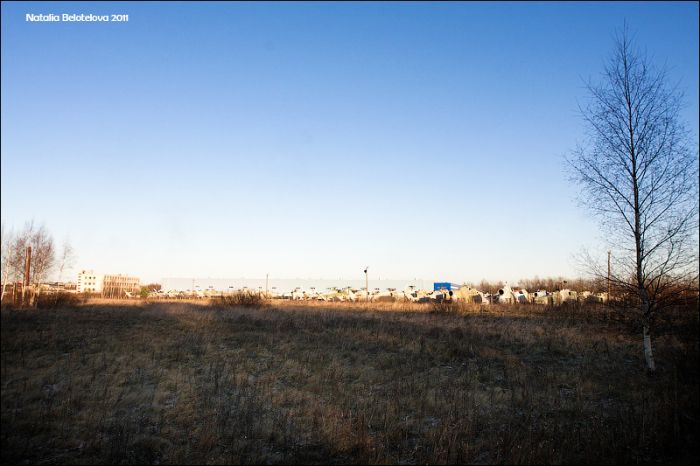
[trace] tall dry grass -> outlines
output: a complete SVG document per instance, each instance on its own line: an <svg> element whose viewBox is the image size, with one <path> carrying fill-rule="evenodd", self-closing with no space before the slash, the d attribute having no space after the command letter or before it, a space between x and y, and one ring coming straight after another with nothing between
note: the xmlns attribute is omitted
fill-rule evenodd
<svg viewBox="0 0 700 466"><path fill-rule="evenodd" d="M656 339L658 374L647 376L641 356L641 341L631 322L606 315L605 309L455 306L448 308L396 303L368 304L282 302L261 309L189 303L87 305L47 311L2 311L2 461L17 463L580 463L693 461L698 459L698 313L680 309L669 315Z"/></svg>
<svg viewBox="0 0 700 466"><path fill-rule="evenodd" d="M268 306L271 300L264 298L261 293L241 292L237 292L232 294L209 299L209 305L216 307L232 307L257 308L257 309Z"/></svg>

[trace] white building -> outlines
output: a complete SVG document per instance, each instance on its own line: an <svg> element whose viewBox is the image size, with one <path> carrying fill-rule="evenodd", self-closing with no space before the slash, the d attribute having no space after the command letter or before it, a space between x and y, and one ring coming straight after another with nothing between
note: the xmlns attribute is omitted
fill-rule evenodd
<svg viewBox="0 0 700 466"><path fill-rule="evenodd" d="M78 275L77 284L77 293L100 293L108 297L112 297L117 298L124 297L125 292L134 293L138 293L140 289L140 281L138 277L118 274L97 274L92 270L81 270Z"/></svg>
<svg viewBox="0 0 700 466"><path fill-rule="evenodd" d="M78 273L77 284L77 293L83 293L85 292L90 293L101 293L103 285L104 277L103 275L95 274L94 270L82 270Z"/></svg>

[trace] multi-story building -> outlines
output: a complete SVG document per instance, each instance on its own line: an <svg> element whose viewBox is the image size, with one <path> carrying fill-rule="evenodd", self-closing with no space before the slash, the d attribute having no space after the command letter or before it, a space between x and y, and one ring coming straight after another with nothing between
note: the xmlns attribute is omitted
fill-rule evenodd
<svg viewBox="0 0 700 466"><path fill-rule="evenodd" d="M82 270L78 273L77 284L76 288L78 293L101 293L102 291L103 276L95 273L93 270Z"/></svg>
<svg viewBox="0 0 700 466"><path fill-rule="evenodd" d="M102 291L103 297L116 298L121 298L125 296L125 293L138 293L140 290L140 281L138 277L129 276L119 274L115 275L103 275Z"/></svg>
<svg viewBox="0 0 700 466"><path fill-rule="evenodd" d="M140 290L140 281L138 277L116 274L97 274L92 270L81 270L78 275L77 284L76 288L79 293L101 293L104 297L115 298L120 298L125 296L125 292L132 293L138 293Z"/></svg>

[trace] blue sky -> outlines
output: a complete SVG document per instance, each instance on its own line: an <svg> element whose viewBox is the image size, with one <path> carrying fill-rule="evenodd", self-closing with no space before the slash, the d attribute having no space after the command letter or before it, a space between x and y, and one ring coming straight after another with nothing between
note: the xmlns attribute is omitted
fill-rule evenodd
<svg viewBox="0 0 700 466"><path fill-rule="evenodd" d="M698 141L698 2L585 3L120 3L2 2L2 221L15 229L29 218L45 223L58 241L68 236L78 252L77 268L140 275L145 281L178 276L312 278L360 278L366 264L381 278L432 278L453 281L579 275L572 254L600 243L596 222L576 204L577 190L565 179L563 159L585 136L576 105L586 98L583 81L598 76L624 21L655 63L668 65L670 78L686 92L684 119ZM25 13L129 14L127 23L26 23Z"/></svg>

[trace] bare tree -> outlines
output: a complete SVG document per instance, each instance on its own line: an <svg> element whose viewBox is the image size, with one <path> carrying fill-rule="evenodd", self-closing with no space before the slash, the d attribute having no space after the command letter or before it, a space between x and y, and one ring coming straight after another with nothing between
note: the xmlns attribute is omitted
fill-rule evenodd
<svg viewBox="0 0 700 466"><path fill-rule="evenodd" d="M682 94L668 85L666 71L654 69L646 56L635 49L626 29L617 38L613 54L606 66L600 83L586 85L591 99L581 110L587 130L586 145L577 149L568 160L573 179L580 184L583 193L582 202L596 214L612 247L615 261L610 275L615 287L638 314L643 336L643 348L647 369L655 371L651 337L654 316L670 304L682 285L691 282L697 283L698 183L697 144L681 122ZM589 259L590 268L597 278L607 278L607 266Z"/></svg>
<svg viewBox="0 0 700 466"><path fill-rule="evenodd" d="M33 220L25 223L24 228L15 234L9 246L8 256L10 271L10 278L17 280L24 278L24 269L25 253L27 246L32 246L31 264L29 282L32 284L38 284L45 280L53 269L55 265L55 251L54 242L52 237L44 225L37 226Z"/></svg>
<svg viewBox="0 0 700 466"><path fill-rule="evenodd" d="M75 262L75 251L67 237L62 244L62 249L60 255L58 259L58 281L62 281L64 270L72 268Z"/></svg>
<svg viewBox="0 0 700 466"><path fill-rule="evenodd" d="M6 290L6 286L13 272L10 258L12 253L10 253L14 239L14 231L6 231L4 221L0 227L0 266L2 277L2 293L0 296L0 303L4 300Z"/></svg>

